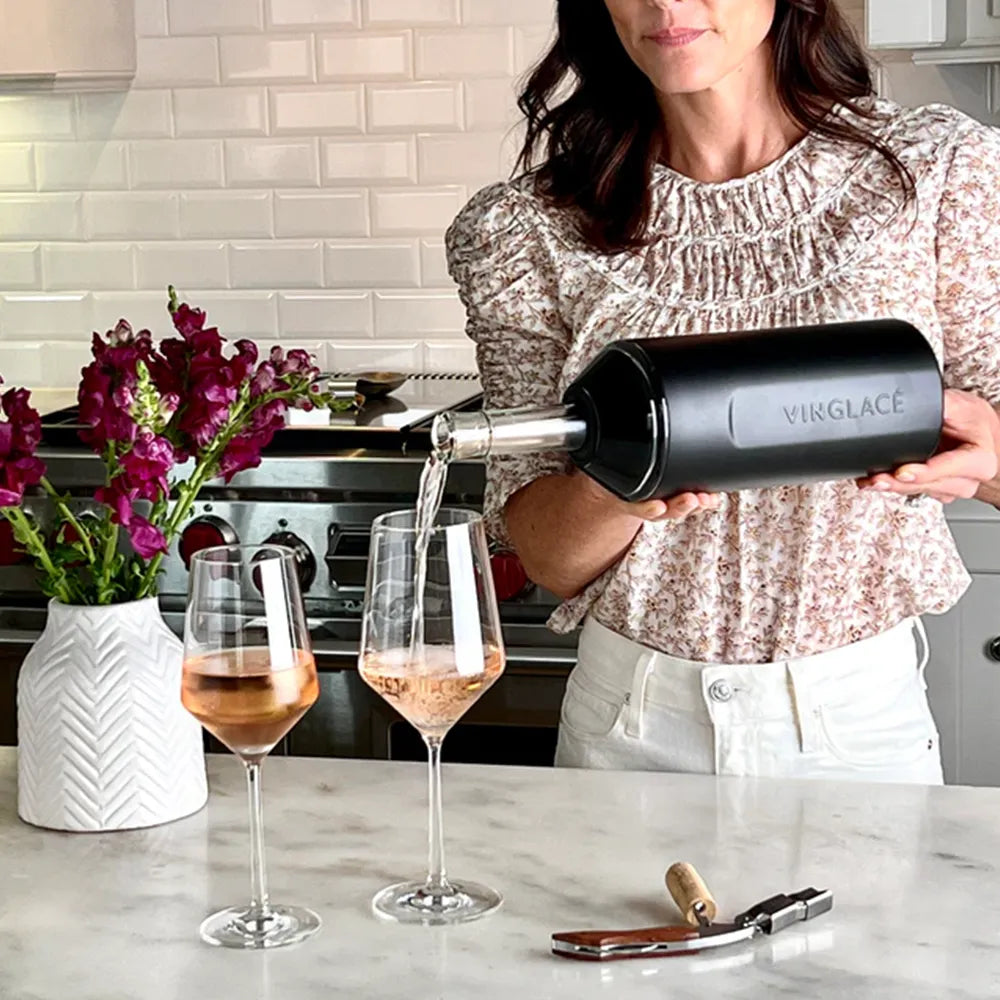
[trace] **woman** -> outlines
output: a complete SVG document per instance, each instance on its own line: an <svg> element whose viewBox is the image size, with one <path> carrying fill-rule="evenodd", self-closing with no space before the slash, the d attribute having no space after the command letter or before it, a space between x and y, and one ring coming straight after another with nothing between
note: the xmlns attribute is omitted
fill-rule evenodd
<svg viewBox="0 0 1000 1000"><path fill-rule="evenodd" d="M530 79L519 103L529 124L522 160L526 175L476 194L448 232L449 267L461 290L490 407L556 402L564 387L609 340L764 328L877 317L905 318L923 331L940 355L947 385L945 444L933 460L870 479L625 504L554 455L493 460L485 503L492 533L517 550L531 578L565 599L551 624L565 631L586 620L563 708L556 762L563 765L941 783L940 752L922 681L927 649L918 616L951 608L969 584L943 516L943 505L958 497L996 498L1000 424L992 405L1000 404L1000 135L945 106L908 110L875 98L864 55L833 0L558 0L559 37Z"/></svg>

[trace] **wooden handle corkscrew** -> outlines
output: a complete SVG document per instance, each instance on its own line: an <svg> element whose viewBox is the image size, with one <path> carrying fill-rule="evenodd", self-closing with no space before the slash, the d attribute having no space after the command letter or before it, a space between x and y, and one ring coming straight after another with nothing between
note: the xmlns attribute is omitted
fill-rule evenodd
<svg viewBox="0 0 1000 1000"><path fill-rule="evenodd" d="M706 926L714 921L717 913L717 904L701 877L691 864L677 862L668 869L665 877L666 885L675 903L687 923L693 927Z"/></svg>

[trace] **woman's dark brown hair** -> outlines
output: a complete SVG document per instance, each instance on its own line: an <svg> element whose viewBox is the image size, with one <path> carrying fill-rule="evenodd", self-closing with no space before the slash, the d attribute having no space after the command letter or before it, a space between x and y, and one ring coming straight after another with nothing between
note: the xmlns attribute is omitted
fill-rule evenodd
<svg viewBox="0 0 1000 1000"><path fill-rule="evenodd" d="M517 102L527 121L527 132L517 169L533 173L538 191L553 204L577 209L581 234L598 251L613 252L645 245L651 207L649 183L652 168L663 152L662 120L650 81L634 64L619 40L603 0L558 0L558 37L529 78ZM914 180L905 166L875 133L827 112L837 103L853 110L862 119L874 123L877 115L861 100L874 94L873 78L864 52L835 0L778 0L771 35L776 86L784 109L802 128L839 141L858 144L878 151L888 161L908 202L914 195ZM553 103L568 77L573 83L568 93Z"/></svg>

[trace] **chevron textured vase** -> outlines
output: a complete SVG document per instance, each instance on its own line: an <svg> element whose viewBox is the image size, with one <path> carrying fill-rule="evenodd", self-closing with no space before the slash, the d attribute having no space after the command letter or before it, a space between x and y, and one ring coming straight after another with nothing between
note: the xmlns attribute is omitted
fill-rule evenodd
<svg viewBox="0 0 1000 1000"><path fill-rule="evenodd" d="M25 822L47 828L71 831L106 831L154 826L194 813L206 803L207 789L201 727L180 705L182 645L163 621L155 597L134 602L103 607L71 606L51 601L46 628L25 659L18 680L18 813Z"/></svg>

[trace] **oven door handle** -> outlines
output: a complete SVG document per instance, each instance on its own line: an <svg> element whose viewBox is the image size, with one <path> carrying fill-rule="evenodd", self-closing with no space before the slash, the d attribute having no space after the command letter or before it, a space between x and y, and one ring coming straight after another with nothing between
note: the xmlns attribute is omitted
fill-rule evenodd
<svg viewBox="0 0 1000 1000"><path fill-rule="evenodd" d="M529 666L571 668L576 664L577 658L576 651L572 649L537 647L508 647L506 651L507 665L520 667ZM358 642L321 639L313 642L313 652L315 656L354 661L358 658ZM6 628L0 630L0 646L32 646L40 637L42 629L20 629Z"/></svg>
<svg viewBox="0 0 1000 1000"><path fill-rule="evenodd" d="M41 636L43 630L40 628L36 629L32 628L25 629L3 628L0 631L0 646L32 646Z"/></svg>
<svg viewBox="0 0 1000 1000"><path fill-rule="evenodd" d="M551 649L543 647L508 647L506 651L507 665L516 666L574 667L577 659L576 651L571 649ZM313 642L313 652L316 657L326 657L340 659L357 659L359 650L356 642L320 639Z"/></svg>

